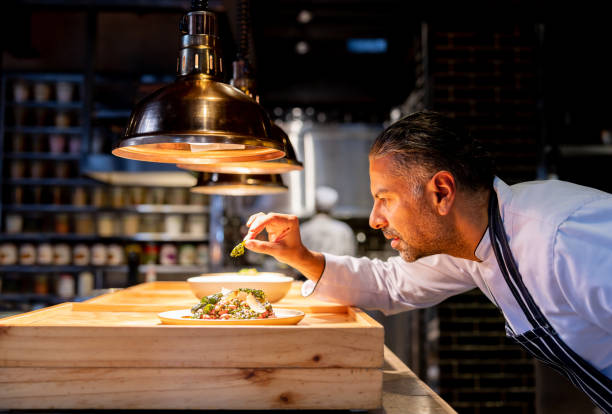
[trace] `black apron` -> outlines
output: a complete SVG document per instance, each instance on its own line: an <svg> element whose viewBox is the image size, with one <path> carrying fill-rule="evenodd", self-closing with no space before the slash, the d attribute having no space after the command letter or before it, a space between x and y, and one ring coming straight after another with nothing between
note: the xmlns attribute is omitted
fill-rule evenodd
<svg viewBox="0 0 612 414"><path fill-rule="evenodd" d="M492 189L489 205L489 233L491 242L499 267L510 290L533 329L520 335L516 334L506 322L506 333L523 347L534 357L559 372L570 380L573 384L584 392L592 401L606 413L612 414L612 380L598 370L567 346L547 320L531 296L523 282L522 277L514 260L506 236L498 205L497 194Z"/></svg>

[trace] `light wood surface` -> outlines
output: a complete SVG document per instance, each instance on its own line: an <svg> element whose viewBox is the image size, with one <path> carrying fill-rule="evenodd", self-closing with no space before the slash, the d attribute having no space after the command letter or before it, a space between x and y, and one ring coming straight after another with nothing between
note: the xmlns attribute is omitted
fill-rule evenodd
<svg viewBox="0 0 612 414"><path fill-rule="evenodd" d="M196 301L186 282L156 282L137 286L82 303L66 303L0 320L0 409L199 409L253 410L354 409L379 414L449 414L455 412L412 373L395 355L385 348L383 328L365 313L355 308L300 298L294 286L292 295L286 298L287 307L306 310L306 317L296 326L180 326L162 325L156 313Z"/></svg>
<svg viewBox="0 0 612 414"><path fill-rule="evenodd" d="M177 310L190 308L198 302L197 297L191 291L187 282L164 282L160 281L138 285L112 293L107 294L82 302L74 304L74 310L91 311L113 311L136 312L161 312L171 310ZM308 313L346 313L348 306L322 301L309 297L303 298L300 292L302 282L294 282L286 297L278 302L273 303L273 307L301 310Z"/></svg>

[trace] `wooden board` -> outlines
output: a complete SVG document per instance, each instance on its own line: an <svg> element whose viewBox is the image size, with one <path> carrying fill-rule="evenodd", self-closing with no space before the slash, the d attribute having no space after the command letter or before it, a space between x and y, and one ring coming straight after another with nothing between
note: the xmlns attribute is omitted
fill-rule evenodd
<svg viewBox="0 0 612 414"><path fill-rule="evenodd" d="M382 384L382 371L377 369L340 369L336 368L302 369L163 368L0 368L0 407L7 409L179 409L337 409L367 409L379 407L382 402L382 389L372 384Z"/></svg>
<svg viewBox="0 0 612 414"><path fill-rule="evenodd" d="M11 317L0 319L0 367L236 367L240 368L315 367L382 368L384 335L383 327L363 312L352 308L346 313L324 313L308 314L298 325L286 326L184 326L162 325L155 312L74 311L72 303L65 303L37 311Z"/></svg>
<svg viewBox="0 0 612 414"><path fill-rule="evenodd" d="M188 282L163 282L159 281L138 285L112 293L107 294L82 302L74 303L74 309L81 311L114 311L137 312L159 312L190 308L199 301L189 287ZM317 300L310 297L305 298L300 294L302 282L294 282L287 296L280 301L273 304L274 307L300 310L307 313L346 313L348 307L345 305Z"/></svg>

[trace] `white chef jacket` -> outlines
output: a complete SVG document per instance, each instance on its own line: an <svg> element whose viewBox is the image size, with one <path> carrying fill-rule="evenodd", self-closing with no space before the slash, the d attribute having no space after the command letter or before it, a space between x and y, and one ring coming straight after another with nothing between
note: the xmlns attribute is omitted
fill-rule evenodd
<svg viewBox="0 0 612 414"><path fill-rule="evenodd" d="M612 378L612 194L557 180L529 182L509 186L497 177L493 184L499 200L500 212L511 250L527 289L542 312L567 345L607 376ZM399 256L384 261L325 254L325 269L318 283L306 282L303 287L304 295L312 293L318 298L382 311L387 314L434 305L453 295L478 287L503 313L507 322L518 336L532 328L511 293L498 266L487 229L475 252L480 262L440 254L423 258L411 263L404 262Z"/></svg>
<svg viewBox="0 0 612 414"><path fill-rule="evenodd" d="M303 223L300 227L300 231L303 244L308 248L315 251L328 253L336 255L355 255L357 246L354 232L347 223L335 219L325 214L316 214L313 218Z"/></svg>

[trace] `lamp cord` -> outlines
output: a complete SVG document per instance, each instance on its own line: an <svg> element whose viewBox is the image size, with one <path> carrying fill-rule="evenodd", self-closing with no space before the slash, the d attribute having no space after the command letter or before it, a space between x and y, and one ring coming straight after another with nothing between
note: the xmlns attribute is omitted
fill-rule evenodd
<svg viewBox="0 0 612 414"><path fill-rule="evenodd" d="M192 0L191 3L191 11L207 11L208 9L208 0Z"/></svg>
<svg viewBox="0 0 612 414"><path fill-rule="evenodd" d="M250 37L249 34L250 21L249 20L249 0L240 0L238 8L238 19L239 31L238 29L239 36L239 40L238 51L237 56L239 60L242 59L248 62L249 44Z"/></svg>

